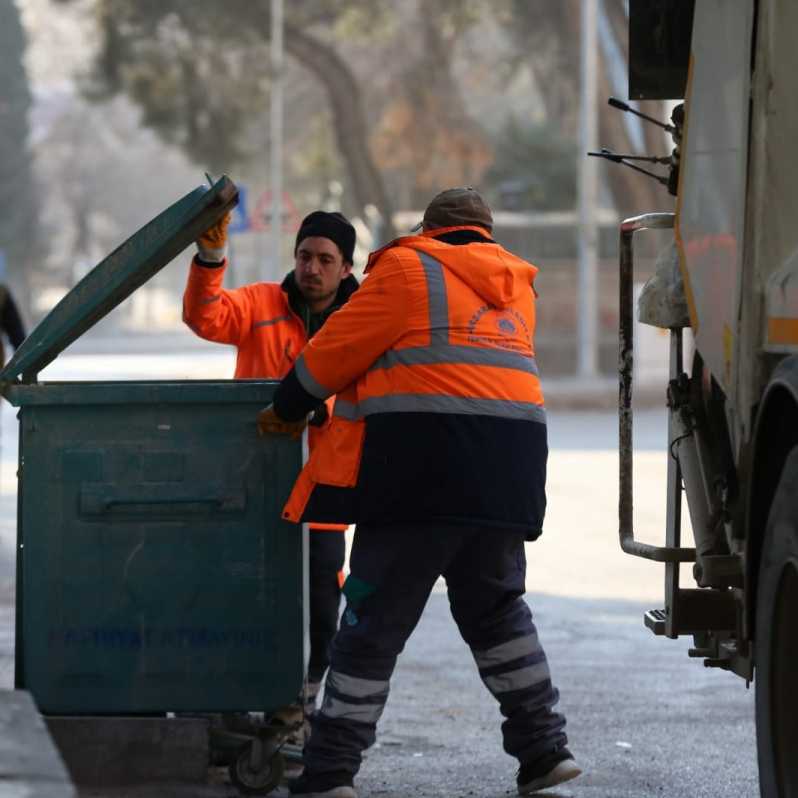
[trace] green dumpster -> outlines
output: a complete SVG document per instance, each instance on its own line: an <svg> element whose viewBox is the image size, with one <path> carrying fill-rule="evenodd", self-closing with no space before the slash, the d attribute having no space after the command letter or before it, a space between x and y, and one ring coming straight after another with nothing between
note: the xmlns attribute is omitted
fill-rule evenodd
<svg viewBox="0 0 798 798"><path fill-rule="evenodd" d="M194 190L150 222L88 274L33 331L0 375L4 396L20 413L17 579L16 686L30 691L44 714L115 714L270 710L290 702L301 690L306 646L305 538L302 530L281 520L280 512L302 463L302 444L287 437L258 438L255 414L271 400L276 383L267 381L38 382L38 373L68 345L171 260L237 201L236 187L225 177L211 187Z"/></svg>

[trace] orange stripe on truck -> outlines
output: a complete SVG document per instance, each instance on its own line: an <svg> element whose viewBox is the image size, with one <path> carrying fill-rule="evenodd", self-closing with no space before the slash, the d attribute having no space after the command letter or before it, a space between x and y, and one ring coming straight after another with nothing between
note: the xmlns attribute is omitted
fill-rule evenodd
<svg viewBox="0 0 798 798"><path fill-rule="evenodd" d="M798 318L770 318L768 321L768 342L772 344L793 345L798 345Z"/></svg>

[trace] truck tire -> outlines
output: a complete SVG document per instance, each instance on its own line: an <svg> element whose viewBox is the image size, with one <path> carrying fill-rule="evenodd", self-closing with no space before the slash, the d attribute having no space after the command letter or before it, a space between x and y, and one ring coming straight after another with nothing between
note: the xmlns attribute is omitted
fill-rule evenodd
<svg viewBox="0 0 798 798"><path fill-rule="evenodd" d="M798 798L798 662L798 446L788 456L770 509L761 556L757 594L755 658L756 672L756 725L761 797L766 798Z"/></svg>

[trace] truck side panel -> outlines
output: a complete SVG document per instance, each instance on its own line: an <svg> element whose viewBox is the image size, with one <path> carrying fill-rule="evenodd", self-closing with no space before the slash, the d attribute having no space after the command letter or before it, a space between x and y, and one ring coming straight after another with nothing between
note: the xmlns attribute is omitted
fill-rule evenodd
<svg viewBox="0 0 798 798"><path fill-rule="evenodd" d="M676 229L697 348L716 379L727 389L731 383L738 285L744 246L744 203L747 169L748 112L750 87L750 59L753 24L753 4L751 0L703 0L695 9L691 66L686 103L686 125L683 149Z"/></svg>
<svg viewBox="0 0 798 798"><path fill-rule="evenodd" d="M748 238L740 308L740 333L737 402L743 424L748 426L752 409L758 404L769 375L761 356L763 350L775 355L798 353L798 226L795 222L796 193L798 189L798 162L795 158L795 134L798 129L798 106L795 102L794 77L798 72L798 49L795 45L795 33L798 29L798 5L790 0L760 0L757 27L756 57L753 82L747 230ZM750 429L744 429L743 438L750 438Z"/></svg>

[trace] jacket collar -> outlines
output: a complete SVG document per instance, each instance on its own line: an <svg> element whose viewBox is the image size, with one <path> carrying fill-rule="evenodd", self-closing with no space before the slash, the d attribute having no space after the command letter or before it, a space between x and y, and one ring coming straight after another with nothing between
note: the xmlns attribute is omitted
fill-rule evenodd
<svg viewBox="0 0 798 798"><path fill-rule="evenodd" d="M445 228L438 228L412 235L397 238L369 255L364 272L368 273L382 254L388 249L399 246L406 246L412 248L418 248L425 241L431 239L452 244L479 243L495 243L491 238L489 233L484 228L477 226L454 226Z"/></svg>
<svg viewBox="0 0 798 798"><path fill-rule="evenodd" d="M281 288L287 299L290 308L304 323L308 315L308 309L304 298L296 283L294 272L292 271L286 275L281 284ZM351 274L342 280L332 304L320 314L325 318L346 303L359 287L357 279Z"/></svg>

